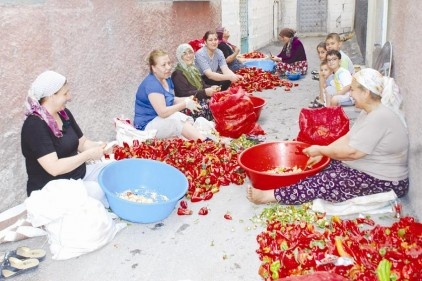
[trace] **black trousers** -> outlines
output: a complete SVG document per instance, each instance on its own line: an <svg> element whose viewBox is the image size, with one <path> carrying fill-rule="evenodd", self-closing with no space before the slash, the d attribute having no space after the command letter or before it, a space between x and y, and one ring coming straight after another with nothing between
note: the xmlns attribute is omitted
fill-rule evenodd
<svg viewBox="0 0 422 281"><path fill-rule="evenodd" d="M206 75L203 75L202 78L205 83L206 84L212 86L212 85L216 85L221 86L221 91L226 90L230 87L231 83L231 81L230 80L218 81L213 80L209 79Z"/></svg>

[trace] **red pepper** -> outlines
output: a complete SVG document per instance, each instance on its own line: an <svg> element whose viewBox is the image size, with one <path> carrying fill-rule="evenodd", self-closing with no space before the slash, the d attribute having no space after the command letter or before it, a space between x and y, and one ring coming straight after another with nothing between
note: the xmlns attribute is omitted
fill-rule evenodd
<svg viewBox="0 0 422 281"><path fill-rule="evenodd" d="M204 195L204 200L210 200L213 196L213 192L209 191L207 191Z"/></svg>
<svg viewBox="0 0 422 281"><path fill-rule="evenodd" d="M180 203L180 207L183 209L187 209L188 207L187 202L185 200L181 200Z"/></svg>
<svg viewBox="0 0 422 281"><path fill-rule="evenodd" d="M177 211L177 214L180 215L192 215L193 211L192 213L192 210L188 209L184 209L179 207Z"/></svg>
<svg viewBox="0 0 422 281"><path fill-rule="evenodd" d="M227 212L224 216L225 219L228 220L232 220L232 216Z"/></svg>
<svg viewBox="0 0 422 281"><path fill-rule="evenodd" d="M198 212L199 215L207 215L209 211L207 207L205 206L201 208L200 208Z"/></svg>

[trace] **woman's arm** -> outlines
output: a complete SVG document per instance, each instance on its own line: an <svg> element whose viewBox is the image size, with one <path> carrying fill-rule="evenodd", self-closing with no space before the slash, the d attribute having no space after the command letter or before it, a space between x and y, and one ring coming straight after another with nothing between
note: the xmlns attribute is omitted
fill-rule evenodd
<svg viewBox="0 0 422 281"><path fill-rule="evenodd" d="M175 97L175 101L173 105L169 106L166 105L164 96L162 94L158 93L152 93L148 95L148 98L157 114L159 116L162 118L166 118L173 114L173 113L178 112L186 108L186 104L184 102L183 103L181 98L177 99Z"/></svg>
<svg viewBox="0 0 422 281"><path fill-rule="evenodd" d="M104 154L104 150L105 144L102 144L87 140L85 136L84 136L79 139L79 145L78 150L81 152L76 155L69 157L59 159L56 152L53 152L39 158L38 161L45 171L51 175L56 176L71 172L77 168L84 163L90 160L100 160Z"/></svg>
<svg viewBox="0 0 422 281"><path fill-rule="evenodd" d="M327 146L313 145L303 150L303 153L311 157L322 156L326 156L333 159L342 161L345 160L356 160L361 158L367 155L367 154L354 148L349 145L349 138L348 133Z"/></svg>

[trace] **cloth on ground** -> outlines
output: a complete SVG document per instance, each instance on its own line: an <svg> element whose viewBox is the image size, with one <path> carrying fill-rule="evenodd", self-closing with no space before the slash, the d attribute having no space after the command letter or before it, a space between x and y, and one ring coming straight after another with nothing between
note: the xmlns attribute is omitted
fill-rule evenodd
<svg viewBox="0 0 422 281"><path fill-rule="evenodd" d="M73 258L98 249L110 242L119 231L126 227L126 223L115 223L101 202L89 196L82 180L63 180L50 181L43 189L32 192L31 196L25 200L25 204L27 211L27 220L35 227L43 226L47 232L49 237L50 249L52 253L52 258L58 260L63 260Z"/></svg>
<svg viewBox="0 0 422 281"><path fill-rule="evenodd" d="M357 197L338 203L334 203L330 202L320 199L316 199L313 201L312 210L316 212L326 213L328 215L348 215L361 213L364 214L372 214L391 211L391 202L397 199L397 196L393 190L391 191L375 194Z"/></svg>

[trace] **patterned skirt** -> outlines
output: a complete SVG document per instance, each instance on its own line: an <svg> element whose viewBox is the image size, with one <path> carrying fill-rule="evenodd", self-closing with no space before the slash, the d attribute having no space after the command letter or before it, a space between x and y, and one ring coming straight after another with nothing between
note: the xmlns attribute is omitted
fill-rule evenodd
<svg viewBox="0 0 422 281"><path fill-rule="evenodd" d="M214 119L209 107L209 100L211 99L202 99L197 102L201 105L202 109L201 110L196 112L192 112L191 110L187 109L182 110L181 112L184 113L189 116L193 117L194 121L195 120L199 117L202 117L210 121L213 121Z"/></svg>
<svg viewBox="0 0 422 281"><path fill-rule="evenodd" d="M291 72L296 71L294 72L299 72L303 75L307 75L308 65L307 61L296 61L298 62L291 63L281 62L277 63L276 67L276 71L280 74L278 75L285 75L286 73L286 71Z"/></svg>
<svg viewBox="0 0 422 281"><path fill-rule="evenodd" d="M409 179L398 181L386 181L375 178L367 174L351 168L345 165L341 161L335 160L331 160L330 164L323 170L315 175L302 180L296 184L274 190L275 199L281 204L286 205L297 205L317 199L321 199L332 202L342 202L356 197L385 192L393 190L398 197L402 197L408 192L409 186Z"/></svg>

